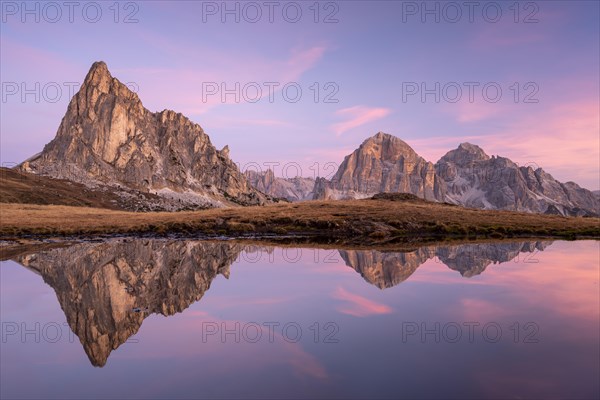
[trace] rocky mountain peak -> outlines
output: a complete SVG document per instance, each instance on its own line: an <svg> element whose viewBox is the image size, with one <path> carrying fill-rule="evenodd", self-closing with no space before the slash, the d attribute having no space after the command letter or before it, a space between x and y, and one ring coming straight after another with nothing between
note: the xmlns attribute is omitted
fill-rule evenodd
<svg viewBox="0 0 600 400"><path fill-rule="evenodd" d="M94 101L97 101L100 95L113 95L125 99L131 100L141 103L136 93L131 90L117 79L112 76L105 62L101 61L98 61L93 63L84 80L79 92L79 98L83 98Z"/></svg>
<svg viewBox="0 0 600 400"><path fill-rule="evenodd" d="M382 132L378 132L377 134L365 140L360 146L357 151L366 155L387 161L395 162L401 158L413 159L418 157L417 153L405 142L395 136Z"/></svg>
<svg viewBox="0 0 600 400"><path fill-rule="evenodd" d="M229 156L230 150L228 145L225 145L221 151L220 149L220 154L224 157L229 158Z"/></svg>
<svg viewBox="0 0 600 400"><path fill-rule="evenodd" d="M490 159L490 156L485 153L479 146L467 142L463 142L455 149L450 151L443 156L440 160L440 162L452 162L458 165L464 165L469 164L475 161L485 161Z"/></svg>
<svg viewBox="0 0 600 400"><path fill-rule="evenodd" d="M246 205L264 204L269 201L264 195L251 187L246 178L229 158L229 149L217 150L199 125L180 113L170 110L154 113L144 108L136 93L111 75L106 64L100 61L92 65L80 89L71 100L54 140L47 144L40 155L22 164L21 168L25 171L57 178L67 179L93 187L102 186L111 191L125 189L124 196L134 196L140 199L140 209L170 210L241 204ZM143 193L155 194L164 199L164 204L148 204Z"/></svg>
<svg viewBox="0 0 600 400"><path fill-rule="evenodd" d="M467 142L464 142L459 145L457 149L457 153L458 153L470 156L474 160L485 160L490 159L490 156L486 154L484 150L478 146Z"/></svg>
<svg viewBox="0 0 600 400"><path fill-rule="evenodd" d="M318 180L315 185L314 194L314 199L331 199L364 198L382 192L394 192L411 193L419 197L429 200L443 199L443 187L439 185L436 179L434 165L418 155L407 143L396 137L379 131L377 134L367 139L352 153L345 158L330 182L323 180Z"/></svg>
<svg viewBox="0 0 600 400"><path fill-rule="evenodd" d="M93 86L104 87L106 90L113 78L105 62L101 61L98 61L93 63L88 73L85 78L83 86Z"/></svg>

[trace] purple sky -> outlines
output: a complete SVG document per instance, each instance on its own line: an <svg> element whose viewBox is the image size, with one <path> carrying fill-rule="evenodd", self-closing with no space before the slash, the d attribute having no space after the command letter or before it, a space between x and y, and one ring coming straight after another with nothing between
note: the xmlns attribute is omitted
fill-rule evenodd
<svg viewBox="0 0 600 400"><path fill-rule="evenodd" d="M571 180L593 190L600 188L599 91L600 10L598 1L479 2L471 9L463 2L387 2L381 1L315 2L118 2L76 2L72 9L60 2L27 2L1 2L1 163L7 167L37 153L53 138L70 99L72 83L82 82L93 61L104 60L114 76L137 91L145 106L152 111L171 109L182 112L204 128L217 148L229 144L232 158L244 169L273 165L277 175L297 175L297 164L303 176L330 176L337 164L366 138L382 130L407 141L420 155L433 162L465 140L479 145L490 155L505 155L521 165L540 166L562 182ZM302 93L294 103L298 87Z"/></svg>

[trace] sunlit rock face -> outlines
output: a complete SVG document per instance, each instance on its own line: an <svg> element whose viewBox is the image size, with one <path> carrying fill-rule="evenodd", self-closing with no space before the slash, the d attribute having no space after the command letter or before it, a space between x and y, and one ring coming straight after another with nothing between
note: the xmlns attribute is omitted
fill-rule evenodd
<svg viewBox="0 0 600 400"><path fill-rule="evenodd" d="M79 338L93 366L104 366L110 353L137 332L147 316L154 313L169 316L183 311L193 303L201 299L217 275L229 276L229 266L238 256L241 249L239 245L221 242L176 241L130 239L126 240L113 240L101 243L85 243L63 248L58 248L18 257L15 261L39 273L47 284L54 289L61 307L72 330Z"/></svg>
<svg viewBox="0 0 600 400"><path fill-rule="evenodd" d="M321 178L317 181L314 191L314 199L338 199L365 198L381 192L401 192L410 193L422 198L434 201L444 199L445 187L436 175L434 165L421 157L405 142L389 134L380 132L366 140L351 154L345 157L337 172L330 181Z"/></svg>
<svg viewBox="0 0 600 400"><path fill-rule="evenodd" d="M600 200L590 191L582 188L572 182L560 183L542 169L519 165L505 157L490 157L478 146L468 143L461 143L458 148L447 153L435 164L436 172L445 183L447 196L445 201L469 207L489 209L496 209L577 216L598 215L600 211Z"/></svg>
<svg viewBox="0 0 600 400"><path fill-rule="evenodd" d="M126 196L136 198L139 204L147 209L165 209L170 210L239 204L244 205L264 204L267 200L263 194L251 187L246 178L229 158L229 148L217 150L201 127L181 114L170 110L154 113L144 108L137 94L111 75L104 62L96 62L91 67L80 90L71 100L55 137L40 154L23 163L20 168L24 171L76 181L92 187L105 186ZM143 193L153 193L159 195L159 201L148 199Z"/></svg>
<svg viewBox="0 0 600 400"><path fill-rule="evenodd" d="M523 263L535 262L535 256L536 251L542 251L552 243L551 241L478 243L446 246L425 246L412 251L402 252L391 252L371 250L339 250L340 256L348 266L356 270L365 280L381 289L392 287L408 279L417 269L420 265L431 259L435 258L452 270L458 271L463 277L470 277L480 274L491 264L508 262L518 257L523 257Z"/></svg>

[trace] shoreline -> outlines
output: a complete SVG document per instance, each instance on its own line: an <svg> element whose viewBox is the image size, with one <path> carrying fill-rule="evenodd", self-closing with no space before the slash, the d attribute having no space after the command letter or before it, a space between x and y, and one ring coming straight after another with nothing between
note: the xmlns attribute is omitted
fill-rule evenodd
<svg viewBox="0 0 600 400"><path fill-rule="evenodd" d="M0 204L0 240L11 241L59 238L63 240L105 238L121 236L189 238L211 240L239 239L296 243L303 242L338 245L357 245L374 246L401 243L455 240L542 238L547 239L600 239L600 218L586 217L568 217L505 211L481 210L419 200L405 200L401 201L364 199L360 200L312 201L255 207L239 207L193 211L141 213L82 207L4 203Z"/></svg>
<svg viewBox="0 0 600 400"><path fill-rule="evenodd" d="M395 252L409 253L424 247L432 247L510 243L534 242L575 241L558 237L544 237L528 236L496 239L492 238L469 238L453 237L431 238L424 240L418 239L410 241L373 244L362 244L338 242L323 242L313 241L306 237L301 240L295 237L215 237L200 237L169 235L153 235L147 234L142 236L138 235L105 235L85 237L55 237L37 238L33 237L7 240L0 239L0 262L10 260L18 255L88 243L104 243L112 241L151 240L161 241L222 242L230 242L244 246L249 246L281 248L297 248L304 249ZM600 241L599 237L582 237L575 240L580 241L588 240Z"/></svg>

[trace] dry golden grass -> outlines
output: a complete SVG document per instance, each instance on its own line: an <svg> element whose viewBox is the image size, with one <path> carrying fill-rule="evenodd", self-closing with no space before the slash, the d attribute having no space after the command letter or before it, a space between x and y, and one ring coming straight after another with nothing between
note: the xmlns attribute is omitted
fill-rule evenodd
<svg viewBox="0 0 600 400"><path fill-rule="evenodd" d="M225 235L232 236L265 235L305 235L326 240L348 243L381 243L419 238L424 239L435 237L475 237L484 238L521 237L561 237L565 238L600 237L600 218L580 218L520 213L504 211L484 211L422 201L350 200L346 201L316 201L255 207L219 209L179 212L138 213L92 208L44 205L0 204L0 237L5 239L12 238L22 238L28 235L43 236L90 236L102 234L138 234L143 233L162 234L175 232L187 235Z"/></svg>

